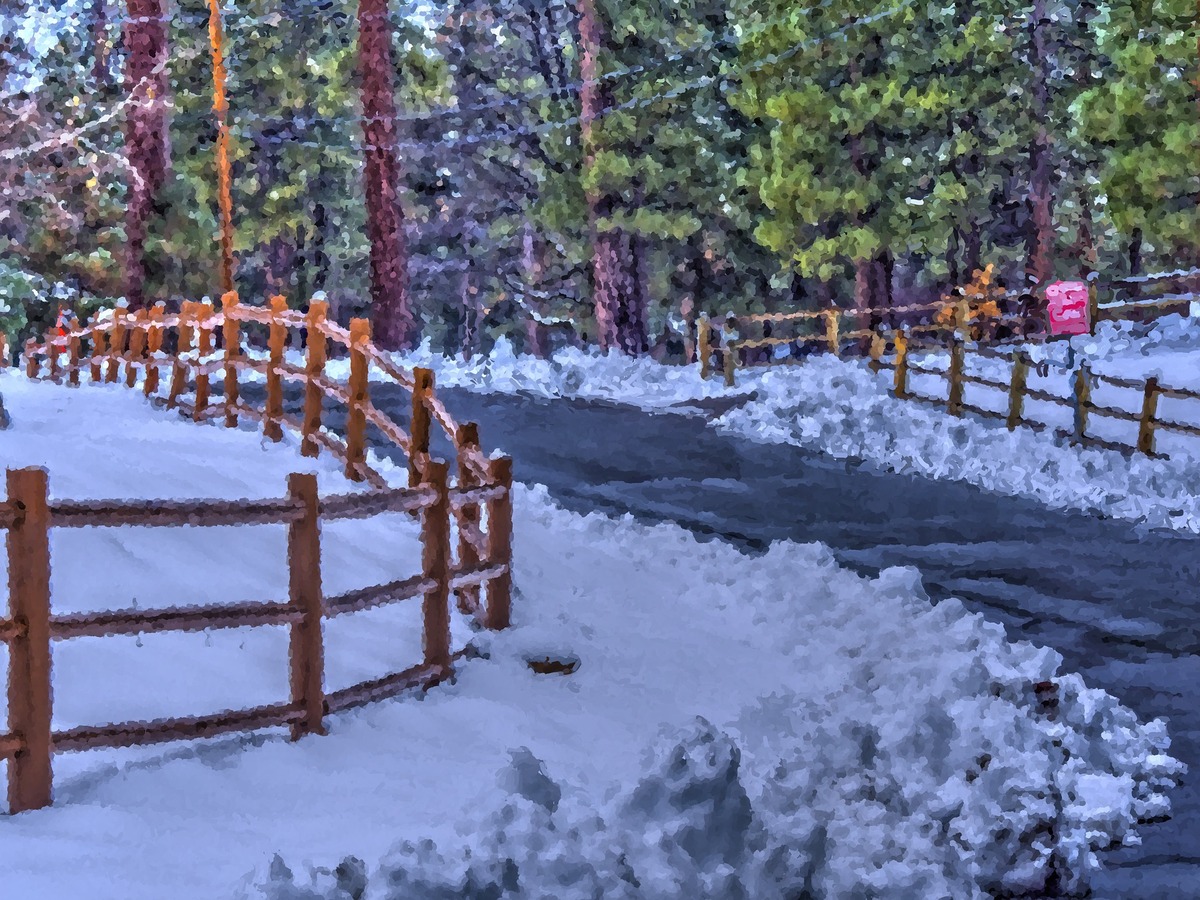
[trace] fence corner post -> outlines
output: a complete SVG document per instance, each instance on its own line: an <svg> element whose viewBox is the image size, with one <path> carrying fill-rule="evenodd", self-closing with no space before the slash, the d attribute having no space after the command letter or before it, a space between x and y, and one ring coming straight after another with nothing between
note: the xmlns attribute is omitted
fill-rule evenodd
<svg viewBox="0 0 1200 900"><path fill-rule="evenodd" d="M118 383L120 360L125 351L126 335L126 326L125 322L127 313L124 309L118 308L113 310L112 328L109 337L108 358L105 383Z"/></svg>
<svg viewBox="0 0 1200 900"><path fill-rule="evenodd" d="M826 339L829 351L836 357L839 356L840 348L839 323L839 310L832 307L825 311L826 325Z"/></svg>
<svg viewBox="0 0 1200 900"><path fill-rule="evenodd" d="M290 626L289 668L292 704L301 711L303 718L290 726L293 741L307 734L324 734L323 720L325 703L323 676L322 601L318 486L316 476L311 474L290 474L288 480L288 498L304 509L301 517L288 524L289 601L301 618Z"/></svg>
<svg viewBox="0 0 1200 900"><path fill-rule="evenodd" d="M458 467L458 487L465 490L478 486L481 481L468 459L469 455L479 452L480 446L477 423L467 422L459 427L456 441L459 450ZM481 518L479 504L466 504L458 510L458 518L467 525L467 530L460 528L458 563L463 570L476 567L480 562L479 551L467 531L472 528L477 529ZM479 586L467 586L456 590L458 608L464 615L476 612L479 606L480 590Z"/></svg>
<svg viewBox="0 0 1200 900"><path fill-rule="evenodd" d="M129 335L129 344L126 362L126 387L133 389L137 383L137 364L141 362L148 335L149 310L142 308L137 311L132 320Z"/></svg>
<svg viewBox="0 0 1200 900"><path fill-rule="evenodd" d="M178 403L178 399L186 387L188 367L183 358L191 352L193 344L193 329L190 323L196 312L194 301L183 301L177 320L177 345L167 403L167 409L174 409Z"/></svg>
<svg viewBox="0 0 1200 900"><path fill-rule="evenodd" d="M898 399L908 399L908 340L904 332L896 331L893 336L896 352L893 395Z"/></svg>
<svg viewBox="0 0 1200 900"><path fill-rule="evenodd" d="M44 469L8 470L7 475L7 499L19 515L7 534L10 615L23 629L9 643L8 724L11 733L20 735L24 744L8 764L8 800L11 814L46 807L52 803L52 779L50 605L50 569L48 477Z"/></svg>
<svg viewBox="0 0 1200 900"><path fill-rule="evenodd" d="M870 348L869 352L870 360L869 366L872 372L879 372L882 368L882 359L884 354L885 344L885 340L881 331L877 330L872 333L870 340Z"/></svg>
<svg viewBox="0 0 1200 900"><path fill-rule="evenodd" d="M370 341L371 329L369 319L357 318L350 321L350 372L348 388L349 402L346 445L347 449L346 476L350 481L363 481L362 469L365 463L366 408L369 401L369 361L364 347Z"/></svg>
<svg viewBox="0 0 1200 900"><path fill-rule="evenodd" d="M512 545L513 517L512 491L513 487L513 465L511 457L501 457L491 462L490 478L491 482L504 488L504 494L488 502L488 564L492 566L503 565L505 571L489 580L487 587L487 604L485 626L492 630L503 630L511 624Z"/></svg>
<svg viewBox="0 0 1200 900"><path fill-rule="evenodd" d="M1090 368L1086 362L1081 362L1074 374L1074 394L1075 398L1074 411L1074 440L1081 443L1085 440L1088 421L1088 414L1090 406L1091 389L1090 378Z"/></svg>
<svg viewBox="0 0 1200 900"><path fill-rule="evenodd" d="M210 394L210 378L207 367L209 357L213 352L213 328L211 322L215 310L211 303L201 303L197 313L197 349L198 361L196 375L194 421L199 422L206 418Z"/></svg>
<svg viewBox="0 0 1200 900"><path fill-rule="evenodd" d="M107 334L104 324L99 321L98 317L94 315L91 321L91 341L89 371L90 383L95 384L100 383L103 376L101 361L107 352Z"/></svg>
<svg viewBox="0 0 1200 900"><path fill-rule="evenodd" d="M301 454L306 457L318 457L320 446L315 436L320 432L321 425L323 394L315 380L323 377L326 363L327 339L323 328L328 312L328 302L314 300L310 302L305 324L306 337L306 369L304 415L302 426L302 437Z"/></svg>
<svg viewBox="0 0 1200 900"><path fill-rule="evenodd" d="M703 381L709 377L711 366L710 323L707 314L701 313L697 326L697 354L699 358L700 376Z"/></svg>
<svg viewBox="0 0 1200 900"><path fill-rule="evenodd" d="M949 414L956 417L962 415L963 395L964 384L963 379L965 364L965 343L960 339L956 338L952 341L949 374L949 390L947 404Z"/></svg>
<svg viewBox="0 0 1200 900"><path fill-rule="evenodd" d="M223 316L222 333L224 348L224 378L225 424L226 428L235 428L238 423L238 412L239 390L237 365L241 355L241 331L240 322L237 317L238 312L239 298L236 291L231 291L222 295L221 302Z"/></svg>
<svg viewBox="0 0 1200 900"><path fill-rule="evenodd" d="M1014 350L1012 356L1012 363L1009 399L1009 407L1006 422L1008 430L1013 431L1021 424L1023 415L1024 395L1026 388L1028 372L1028 363L1024 354L1018 350Z"/></svg>
<svg viewBox="0 0 1200 900"><path fill-rule="evenodd" d="M56 335L52 329L48 329L45 333L44 338L44 343L48 359L48 376L51 381L56 383L60 381L59 364L59 349L55 343Z"/></svg>
<svg viewBox="0 0 1200 900"><path fill-rule="evenodd" d="M1148 455L1154 455L1155 430L1157 408L1159 393L1159 383L1157 377L1149 377L1146 382L1143 405L1139 419L1139 430L1137 444L1138 452Z"/></svg>
<svg viewBox="0 0 1200 900"><path fill-rule="evenodd" d="M421 482L423 475L420 464L421 456L429 454L430 440L431 414L427 400L434 390L435 379L433 370L417 367L414 371L414 384L412 392L412 407L409 462L410 486L415 486Z"/></svg>
<svg viewBox="0 0 1200 900"><path fill-rule="evenodd" d="M451 664L449 590L451 557L450 536L450 508L448 492L448 466L444 462L429 460L424 467L422 484L435 490L436 498L433 504L425 507L422 519L422 574L431 584L422 597L424 665L447 670Z"/></svg>
<svg viewBox="0 0 1200 900"><path fill-rule="evenodd" d="M160 301L151 308L149 315L150 320L147 338L147 354L143 390L146 397L153 397L158 393L160 378L160 368L157 360L162 349L163 337L163 328L162 324L165 314L165 303Z"/></svg>
<svg viewBox="0 0 1200 900"><path fill-rule="evenodd" d="M35 380L39 378L39 374L40 364L36 352L36 342L32 337L26 340L24 353L26 369L26 377L31 380Z"/></svg>
<svg viewBox="0 0 1200 900"><path fill-rule="evenodd" d="M264 422L264 437L274 442L282 441L283 398L282 377L279 370L284 361L285 346L287 341L287 327L283 319L287 309L287 298L281 295L270 297L271 322L269 328L269 356L266 380L266 395Z"/></svg>

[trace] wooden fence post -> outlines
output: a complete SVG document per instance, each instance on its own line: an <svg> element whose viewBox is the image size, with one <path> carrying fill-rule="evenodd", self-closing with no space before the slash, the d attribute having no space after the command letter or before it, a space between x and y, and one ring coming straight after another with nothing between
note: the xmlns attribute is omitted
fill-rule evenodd
<svg viewBox="0 0 1200 900"><path fill-rule="evenodd" d="M1007 418L1007 428L1011 431L1015 430L1022 422L1024 397L1027 381L1028 371L1028 363L1023 353L1018 350L1014 350L1012 356L1012 366L1009 399L1009 408Z"/></svg>
<svg viewBox="0 0 1200 900"><path fill-rule="evenodd" d="M430 440L431 416L427 400L434 390L434 374L432 370L417 367L414 371L414 385L412 395L412 408L409 463L410 486L414 486L422 482L421 456L429 454Z"/></svg>
<svg viewBox="0 0 1200 900"><path fill-rule="evenodd" d="M824 314L826 321L826 339L829 350L835 357L839 355L840 349L839 324L840 312L835 308L829 308Z"/></svg>
<svg viewBox="0 0 1200 900"><path fill-rule="evenodd" d="M723 358L723 365L724 383L726 387L733 387L735 383L735 379L736 357L737 349L732 340L727 340L725 344Z"/></svg>
<svg viewBox="0 0 1200 900"><path fill-rule="evenodd" d="M44 341L48 358L48 376L51 381L56 382L60 381L59 360L59 349L54 343L56 336L53 329L45 331Z"/></svg>
<svg viewBox="0 0 1200 900"><path fill-rule="evenodd" d="M289 602L302 617L291 625L289 665L292 703L303 711L304 718L290 727L293 741L307 734L324 734L323 719L324 709L322 617L322 590L318 488L316 476L311 474L290 474L288 480L288 498L303 507L303 517L288 524Z"/></svg>
<svg viewBox="0 0 1200 900"><path fill-rule="evenodd" d="M697 349L700 367L700 376L702 380L708 379L711 369L710 323L707 314L702 313L697 323Z"/></svg>
<svg viewBox="0 0 1200 900"><path fill-rule="evenodd" d="M225 425L229 429L238 425L238 414L237 410L239 394L237 363L241 356L241 327L237 318L238 294L234 291L223 294L221 303L224 320L222 324L225 362L224 377Z"/></svg>
<svg viewBox="0 0 1200 900"><path fill-rule="evenodd" d="M1090 381L1090 369L1086 363L1081 362L1079 368L1074 374L1074 393L1075 397L1074 414L1074 440L1081 443L1085 438L1088 421L1088 409L1090 405L1091 388Z"/></svg>
<svg viewBox="0 0 1200 900"><path fill-rule="evenodd" d="M462 569L472 568L480 564L480 557L475 545L460 528L458 562ZM478 451L480 447L477 423L463 423L459 428L456 442L461 450ZM458 609L465 615L478 610L480 591L476 585L459 589L456 593ZM458 468L458 487L468 489L478 486L480 481L475 470L466 462L466 454L460 452ZM477 503L460 507L458 514L460 521L476 528L480 522L480 509Z"/></svg>
<svg viewBox="0 0 1200 900"><path fill-rule="evenodd" d="M1159 393L1159 383L1157 377L1151 377L1146 381L1143 405L1139 421L1139 431L1137 445L1137 450L1146 455L1153 455L1154 449L1156 416Z"/></svg>
<svg viewBox="0 0 1200 900"><path fill-rule="evenodd" d="M283 296L277 295L270 298L269 305L272 316L269 328L269 358L266 385L267 394L266 399L264 425L264 436L274 442L282 441L283 394L282 378L278 370L283 364L288 330L282 319L287 310L287 299Z"/></svg>
<svg viewBox="0 0 1200 900"><path fill-rule="evenodd" d="M193 317L196 305L191 301L184 301L181 305L178 321L178 334L176 358L172 368L172 377L167 404L168 409L174 408L177 404L179 396L184 392L186 386L188 366L180 359L191 352L193 344L193 329L190 321Z"/></svg>
<svg viewBox="0 0 1200 900"><path fill-rule="evenodd" d="M90 354L90 383L95 384L100 383L103 377L101 361L107 352L107 333L104 326L94 315L91 323L92 331L92 336Z"/></svg>
<svg viewBox="0 0 1200 900"><path fill-rule="evenodd" d="M165 304L160 301L150 310L150 321L147 339L147 348L146 369L143 388L145 396L150 397L156 395L159 387L160 371L157 358L162 349L163 335L163 329L161 323L165 314Z"/></svg>
<svg viewBox="0 0 1200 900"><path fill-rule="evenodd" d="M69 355L68 360L68 383L72 386L79 386L80 378L81 339L78 334L72 333L68 338L68 351Z"/></svg>
<svg viewBox="0 0 1200 900"><path fill-rule="evenodd" d="M951 355L949 373L949 388L947 406L949 414L953 416L961 416L962 410L964 384L962 379L965 365L965 346L961 340L955 339L951 346Z"/></svg>
<svg viewBox="0 0 1200 900"><path fill-rule="evenodd" d="M1098 285L1094 279L1088 279L1088 311L1089 333L1094 335L1098 323L1099 313Z"/></svg>
<svg viewBox="0 0 1200 900"><path fill-rule="evenodd" d="M503 495L488 502L487 514L488 526L488 565L505 564L509 567L507 571L489 580L487 587L487 603L485 626L492 630L503 630L511 625L511 610L513 505L512 501L513 473L512 458L503 456L490 462L490 482L505 488Z"/></svg>
<svg viewBox="0 0 1200 900"><path fill-rule="evenodd" d="M147 334L149 315L149 311L144 308L136 312L129 336L129 350L126 365L126 386L131 389L137 385L137 363L142 361L147 340Z"/></svg>
<svg viewBox="0 0 1200 900"><path fill-rule="evenodd" d="M11 364L9 339L6 332L0 331L0 368L9 368Z"/></svg>
<svg viewBox="0 0 1200 900"><path fill-rule="evenodd" d="M107 371L105 379L105 383L114 383L118 382L120 359L125 350L126 327L124 310L117 309L113 310L113 323L110 335Z"/></svg>
<svg viewBox="0 0 1200 900"><path fill-rule="evenodd" d="M885 340L881 332L877 331L871 335L869 356L870 360L869 366L872 371L877 372L881 370L882 366L882 358L884 354L885 346Z"/></svg>
<svg viewBox="0 0 1200 900"><path fill-rule="evenodd" d="M305 398L301 453L307 457L319 456L319 445L315 437L321 427L322 405L322 391L315 381L323 376L326 360L326 337L321 328L329 311L327 301L314 301L310 302L306 318L307 350Z"/></svg>
<svg viewBox="0 0 1200 900"><path fill-rule="evenodd" d="M347 452L346 477L352 481L362 481L364 477L361 470L365 463L366 407L369 401L369 362L364 347L370 339L371 332L369 319L357 318L350 321L350 374L348 392L350 401L347 420Z"/></svg>
<svg viewBox="0 0 1200 900"><path fill-rule="evenodd" d="M424 473L424 484L435 490L437 498L434 504L425 507L422 522L422 573L433 584L423 597L423 639L424 661L427 666L448 667L451 661L450 642L449 578L450 574L450 535L448 487L448 466L442 462L428 461Z"/></svg>
<svg viewBox="0 0 1200 900"><path fill-rule="evenodd" d="M26 340L25 349L25 355L26 375L28 379L35 380L39 378L40 372L40 364L35 351L36 346L36 342L32 337Z"/></svg>
<svg viewBox="0 0 1200 900"><path fill-rule="evenodd" d="M908 399L908 339L903 332L898 331L893 333L893 340L896 350L896 355L894 375L894 396L898 399Z"/></svg>
<svg viewBox="0 0 1200 900"><path fill-rule="evenodd" d="M206 417L210 394L210 377L206 367L207 363L206 358L213 353L213 327L207 322L214 316L214 306L210 303L201 303L198 310L197 339L197 349L198 363L196 373L195 408L193 418L197 423Z"/></svg>
<svg viewBox="0 0 1200 900"><path fill-rule="evenodd" d="M19 515L7 534L10 615L23 629L9 642L8 723L10 733L20 735L24 745L8 763L8 800L11 814L49 806L52 798L50 602L50 569L48 479L44 469L8 470L7 479L8 502L14 505Z"/></svg>
<svg viewBox="0 0 1200 900"><path fill-rule="evenodd" d="M955 317L955 325L961 340L965 341L970 339L970 326L971 318L970 301L966 297L956 302Z"/></svg>

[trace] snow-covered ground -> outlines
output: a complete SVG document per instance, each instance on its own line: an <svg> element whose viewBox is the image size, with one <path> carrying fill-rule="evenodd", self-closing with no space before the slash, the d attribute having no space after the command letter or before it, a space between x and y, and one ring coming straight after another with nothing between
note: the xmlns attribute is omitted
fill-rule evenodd
<svg viewBox="0 0 1200 900"><path fill-rule="evenodd" d="M892 569L871 580L841 569L822 546L781 543L754 560L719 542L700 544L681 528L565 512L537 489L517 489L514 629L481 636L456 623L456 640L476 639L489 658L462 663L455 683L331 718L328 735L290 743L280 731L139 749L56 755L55 807L0 820L0 881L7 895L134 900L168 897L375 898L500 897L486 885L519 884L515 897L766 898L790 896L966 897L1038 887L1054 868L1070 883L1085 883L1099 846L1137 840L1134 823L1168 810L1167 791L1177 772L1163 722L1141 723L1113 698L1060 671L1056 653L1006 641L1003 630L951 601L930 605L913 570ZM281 495L287 471L316 471L325 492L349 489L330 462L300 459L293 444L268 445L252 432L194 425L151 410L137 395L118 387L63 388L6 375L0 385L15 425L0 436L4 466L46 465L55 497L256 497ZM55 727L245 706L286 697L286 635L278 628L202 634L90 639L55 645ZM55 611L285 596L283 528L98 529L53 533ZM420 653L415 608L403 606L326 623L327 688L405 667ZM402 515L326 527L323 539L324 579L330 592L410 574L418 564L413 524ZM534 675L524 660L551 655L579 659L575 675ZM1057 713L1040 708L1032 685L1053 678L1059 686Z"/></svg>
<svg viewBox="0 0 1200 900"><path fill-rule="evenodd" d="M727 390L719 377L701 382L696 367L667 366L650 361L568 348L547 361L517 355L502 341L491 355L470 360L444 358L425 348L399 358L404 364L432 367L439 383L490 392L519 392L629 403L651 411L700 412L712 398L751 398L713 421L717 428L755 440L790 443L841 458L861 459L898 472L966 481L993 491L1034 498L1051 506L1081 509L1161 527L1200 532L1200 439L1158 431L1156 448L1171 458L1153 459L1101 449L1072 447L1048 434L1021 428L1010 434L1001 422L949 417L943 408L893 399L891 372L871 373L862 362L814 355L798 366L738 370L736 387ZM1103 324L1097 336L1073 338L1078 360L1088 359L1096 373L1135 380L1156 374L1164 387L1200 389L1200 322L1172 315L1145 327L1126 322ZM1071 397L1066 343L1031 348L1035 357L1050 362L1048 375L1029 373L1029 388ZM1100 384L1093 390L1092 401L1132 412L1141 410L1142 392ZM1138 425L1092 415L1090 435L1135 444ZM1025 402L1025 414L1060 429L1072 427L1072 410L1032 399ZM1161 398L1157 416L1187 424L1200 424L1200 401ZM968 384L966 401L996 411L1008 409L1006 393ZM969 356L968 372L1008 382L1008 363ZM914 374L909 387L924 395L946 397L945 378ZM919 356L922 366L944 369L948 364L945 354L929 353Z"/></svg>

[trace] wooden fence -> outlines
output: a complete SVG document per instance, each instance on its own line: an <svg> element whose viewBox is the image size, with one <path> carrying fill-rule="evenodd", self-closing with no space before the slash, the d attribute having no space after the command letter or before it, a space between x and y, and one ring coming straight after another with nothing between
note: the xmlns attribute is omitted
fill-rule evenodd
<svg viewBox="0 0 1200 900"><path fill-rule="evenodd" d="M971 339L995 346L1047 341L1049 327L1042 314L984 313L982 298L963 297L956 300L863 310L834 308L728 317L715 323L702 315L697 324L697 358L703 379L714 373L712 342L720 344L721 367L727 385L733 386L736 368L796 363L812 353L829 352L840 356L852 351L877 360L887 331L882 323L890 323L890 331L899 328L900 320L917 319L903 324L911 345L947 345L955 339ZM1146 320L1171 313L1188 314L1192 303L1200 301L1200 269L1105 280L1097 273L1088 276L1089 320L1093 334L1099 322L1127 319ZM797 356L772 359L770 351L782 346L799 352Z"/></svg>
<svg viewBox="0 0 1200 900"><path fill-rule="evenodd" d="M7 757L10 812L41 808L51 802L51 755L56 751L135 745L287 725L294 738L321 731L325 715L444 679L461 652L451 653L449 594L454 591L459 609L493 630L509 627L511 611L512 463L508 457L485 458L474 423L456 424L435 396L432 371L404 372L370 343L367 322L355 319L347 331L326 320L326 305L314 302L305 315L289 312L279 297L266 310L243 307L231 293L219 313L207 305L186 304L178 316L167 316L161 307L115 318L24 348L26 374L72 384L121 382L199 421L217 419L232 428L243 418L260 422L268 439L281 440L284 425L300 433L305 456L329 449L345 463L347 477L372 484L367 492L319 498L314 475L292 475L283 500L246 501L50 503L45 471L9 471L7 500L0 504L0 527L6 528L10 582L9 618L0 620L0 638L9 644L9 733L0 736L0 756ZM80 637L287 624L291 630L291 700L286 703L215 715L84 727L51 732L51 641ZM280 524L288 527L289 600L281 601L67 615L51 614L49 529L106 526L208 526ZM408 669L326 695L322 688L321 619L422 597L424 661ZM321 591L319 522L405 510L421 519L422 569L420 576L326 598ZM371 423L409 459L409 487L393 489L365 462L366 426ZM408 434L370 402L371 367L412 391L412 423ZM250 370L266 377L265 408L255 410L240 399L238 375ZM269 331L267 360L253 361L242 349L245 325L264 325ZM349 414L344 438L321 427L323 398L345 403ZM432 426L444 429L455 447L457 471L428 455ZM327 341L339 342L349 354L349 383L340 385L327 371ZM304 415L299 421L283 414L283 381L291 379L304 385ZM284 361L288 329L306 330L305 367L293 367ZM212 403L210 377L222 374L222 398ZM214 330L221 328L222 351L214 352ZM165 396L159 368L170 370Z"/></svg>
<svg viewBox="0 0 1200 900"><path fill-rule="evenodd" d="M949 364L946 370L924 366L910 358L910 346L901 332L891 336L894 349L891 359L873 360L874 367L894 372L893 395L900 399L919 401L944 406L953 417L968 413L1004 422L1010 431L1022 426L1040 430L1051 428L1058 435L1078 444L1154 456L1164 456L1155 449L1156 434L1161 431L1200 438L1200 426L1163 418L1158 413L1160 398L1200 401L1200 392L1161 385L1155 377L1141 381L1094 373L1087 363L1081 363L1070 372L1071 395L1064 396L1028 387L1029 372L1037 366L1023 350L1015 349L1006 354L993 348L978 347L972 352L978 358L1004 361L1010 366L1007 381L995 380L967 372L968 351L965 343L956 340L950 347ZM1131 423L1137 426L1137 439L1128 443L1106 440L1089 433L1095 417ZM1136 392L1140 399L1138 412L1096 404L1092 399L1095 388L1105 386ZM1054 428L1050 423L1026 415L1026 401L1038 401L1069 410L1072 418L1071 429ZM1002 411L988 409L966 401L965 392L968 385L1001 392L1006 396L1006 409ZM935 376L947 381L946 399L917 393L909 387L913 375Z"/></svg>
<svg viewBox="0 0 1200 900"><path fill-rule="evenodd" d="M699 318L697 330L698 361L702 378L708 378L714 371L712 342L715 336L720 344L721 366L727 386L733 386L737 367L794 364L811 354L828 352L840 357L850 352L877 360L881 354L886 332L882 327L864 327L864 320L922 315L931 320L904 326L909 341L935 346L955 338L979 339L1002 345L1016 339L1024 342L1044 340L1045 334L1040 322L1033 326L1029 317L1011 314L990 315L982 313L970 300L963 299L952 303L944 302L865 310L829 309L728 317L720 327L705 317ZM801 356L776 359L755 357L755 351L769 351L781 347L801 349ZM747 337L742 332L758 328L759 336ZM790 335L776 332L792 329ZM847 322L858 326L847 328Z"/></svg>

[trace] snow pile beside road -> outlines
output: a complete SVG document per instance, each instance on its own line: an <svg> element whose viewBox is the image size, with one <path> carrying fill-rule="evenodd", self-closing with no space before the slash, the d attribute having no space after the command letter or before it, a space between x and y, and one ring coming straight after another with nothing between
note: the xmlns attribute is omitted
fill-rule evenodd
<svg viewBox="0 0 1200 900"><path fill-rule="evenodd" d="M466 387L477 391L619 401L651 411L694 412L710 398L737 398L744 402L716 420L717 427L758 441L788 443L838 458L861 460L901 473L967 482L992 491L1036 499L1054 507L1085 510L1160 527L1200 532L1200 472L1193 457L1200 457L1200 440L1162 434L1158 443L1171 454L1171 459L1130 458L1114 451L1069 446L1049 435L1021 428L1011 433L1000 423L948 416L944 409L896 400L891 394L891 373L872 373L861 363L817 355L797 367L739 370L737 388L725 388L719 378L701 382L696 368L664 365L648 360L574 349L560 351L547 361L517 355L501 340L492 356L466 361L437 356L427 348L397 358L403 365L433 367L440 384ZM1143 356L1129 323L1106 323L1093 345L1081 345L1080 353L1093 349L1098 371L1129 377L1156 373L1175 386L1191 383L1179 372L1200 371L1200 349L1190 356L1189 341L1200 341L1200 330L1189 320L1171 317L1150 330L1171 353ZM1069 376L1053 368L1047 380L1031 375L1031 386L1070 396ZM1061 427L1070 427L1070 410L1030 401L1025 406ZM1096 401L1139 408L1141 395L1101 388ZM1006 362L971 359L972 372L1007 381ZM921 391L945 390L945 380L913 374L911 383ZM994 391L988 401L970 388L967 399L1002 408L1007 398ZM921 365L945 369L945 354L924 354ZM1122 436L1127 443L1136 437L1136 424L1117 423L1131 432ZM1195 409L1166 412L1184 422ZM1110 424L1093 415L1093 429L1103 430Z"/></svg>
<svg viewBox="0 0 1200 900"><path fill-rule="evenodd" d="M1161 721L1143 725L1113 698L1057 671L1062 660L1052 651L1006 641L1003 629L949 601L931 607L913 570L892 568L873 581L839 569L823 547L778 544L756 562L721 544L697 546L671 526L649 527L590 516L582 520L545 505L533 517L575 532L592 547L612 548L618 540L631 570L656 578L673 568L673 602L615 585L574 595L568 609L531 596L521 606L533 619L490 643L490 677L494 680L550 648L568 648L584 663L559 691L576 687L571 715L542 699L542 713L590 764L522 736L490 794L454 823L394 828L407 834L373 866L354 858L324 870L278 860L256 872L245 898L345 900L347 879L358 881L369 897L423 900L454 897L571 898L727 898L980 896L1042 891L1052 882L1082 888L1098 865L1096 851L1113 843L1136 843L1135 821L1162 813L1178 765L1164 753L1168 741ZM667 723L634 776L596 781L595 764L660 721ZM1057 683L1057 706L1042 705L1034 685ZM673 711L658 706L658 691L674 695ZM687 707L704 717L685 724Z"/></svg>
<svg viewBox="0 0 1200 900"><path fill-rule="evenodd" d="M721 542L700 543L682 528L565 512L539 488L515 491L515 628L495 635L474 634L455 617L456 641L471 637L490 658L463 662L452 685L328 718L329 735L291 742L279 731L155 747L55 755L55 807L0 822L0 865L12 895L130 900L230 896L236 881L280 852L301 876L279 863L257 872L257 894L280 898L349 897L442 898L517 882L524 897L622 896L772 897L810 884L815 895L968 896L1000 886L1026 890L1061 872L1060 881L1086 883L1098 847L1134 840L1137 819L1165 813L1175 764L1162 723L1141 724L1112 698L1058 672L1057 654L1005 641L1004 631L950 601L931 607L914 570L891 570L871 580L840 568L825 548L781 543L754 559ZM0 436L4 465L47 464L54 497L253 497L278 495L288 471L316 471L324 491L348 489L331 459L307 460L248 431L199 426L153 411L138 395L117 386L71 389L0 376L16 425ZM223 710L287 698L287 636L282 629L235 629L224 632L71 640L54 647L55 727ZM52 533L54 612L286 597L284 528L256 526L206 529L73 529ZM322 532L322 583L329 594L403 577L420 564L414 522L394 515L327 525ZM400 669L420 658L419 603L325 622L326 689ZM526 661L548 657L578 659L574 675L534 675ZM308 875L309 861L334 862L351 854L374 862ZM1058 713L1042 708L1034 684L1058 683Z"/></svg>
<svg viewBox="0 0 1200 900"><path fill-rule="evenodd" d="M690 400L742 393L725 388L720 378L700 381L697 368L664 365L647 358L633 358L620 353L603 354L594 349L562 348L547 360L515 353L510 342L502 338L496 342L490 354L466 360L462 357L449 358L433 352L427 339L417 351L395 355L396 362L406 368L423 367L435 370L438 385L465 388L484 393L525 393L550 397L572 397L620 402L651 410L671 406ZM342 360L329 364L338 378L348 375L348 362Z"/></svg>
<svg viewBox="0 0 1200 900"><path fill-rule="evenodd" d="M1152 459L1141 456L1126 457L1114 451L1072 447L1024 428L1013 431L969 417L953 418L940 408L895 399L889 392L890 373L871 373L864 365L816 356L798 373L767 372L759 377L759 400L718 418L717 427L758 440L792 443L840 458L865 460L897 472L964 481L996 492L1032 497L1051 506L1087 510L1151 525L1200 532L1200 473L1190 459Z"/></svg>

